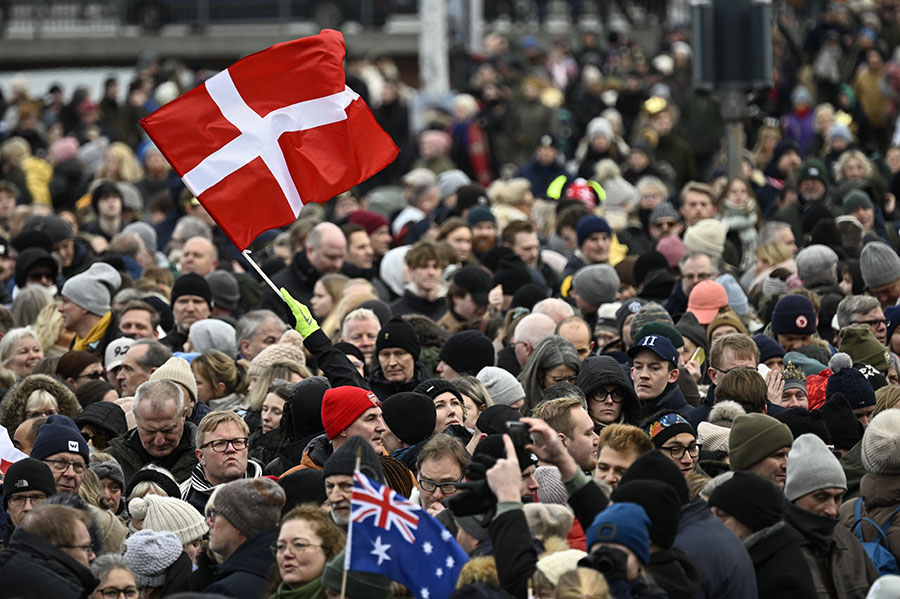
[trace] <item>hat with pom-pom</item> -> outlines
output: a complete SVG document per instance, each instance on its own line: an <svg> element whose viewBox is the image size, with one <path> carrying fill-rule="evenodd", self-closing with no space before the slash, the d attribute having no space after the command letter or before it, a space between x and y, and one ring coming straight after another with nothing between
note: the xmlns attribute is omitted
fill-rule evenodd
<svg viewBox="0 0 900 599"><path fill-rule="evenodd" d="M852 409L856 409L876 405L875 393L871 385L861 373L853 367L852 359L847 353L837 352L829 362L829 368L833 373L828 379L826 390L826 400L836 393L842 393L850 404Z"/></svg>
<svg viewBox="0 0 900 599"><path fill-rule="evenodd" d="M871 421L865 431L862 442L862 462L866 472L874 474L895 475L900 473L900 410L889 409L878 414Z"/></svg>
<svg viewBox="0 0 900 599"><path fill-rule="evenodd" d="M731 400L723 400L716 402L710 410L707 421L712 424L719 426L725 427L730 429L733 425L734 420L740 415L747 413L740 404Z"/></svg>
<svg viewBox="0 0 900 599"><path fill-rule="evenodd" d="M151 494L141 497L136 497L128 503L129 512L133 518L143 521L141 530L150 530L160 532L168 531L174 534L182 545L186 545L204 536L209 529L204 517L195 508L185 501L179 499Z"/></svg>

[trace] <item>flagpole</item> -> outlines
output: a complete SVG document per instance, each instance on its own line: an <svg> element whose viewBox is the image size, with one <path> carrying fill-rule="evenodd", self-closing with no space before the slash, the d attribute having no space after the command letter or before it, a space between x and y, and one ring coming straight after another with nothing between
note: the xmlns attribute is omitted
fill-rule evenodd
<svg viewBox="0 0 900 599"><path fill-rule="evenodd" d="M353 523L352 514L352 499L351 502L351 517L348 523L348 530L344 564L341 587L340 599L345 599L345 595L349 566L351 559L350 551L352 546L351 544ZM361 455L362 449L358 446L357 451L354 473L359 472L361 461Z"/></svg>
<svg viewBox="0 0 900 599"><path fill-rule="evenodd" d="M269 277L251 257L249 249L246 249L241 253L255 270L270 287L275 292L276 296L281 297L281 292Z"/></svg>

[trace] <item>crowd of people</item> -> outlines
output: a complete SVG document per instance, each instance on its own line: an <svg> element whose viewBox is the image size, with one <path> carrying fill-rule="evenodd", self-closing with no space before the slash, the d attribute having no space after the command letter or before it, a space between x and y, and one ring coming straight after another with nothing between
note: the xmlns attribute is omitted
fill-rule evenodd
<svg viewBox="0 0 900 599"><path fill-rule="evenodd" d="M428 597L427 582L445 574L421 571L421 588L407 588L379 573L345 569L355 470L434 517L468 556L452 598L578 599L881 598L900 596L900 208L900 135L893 130L900 108L900 15L893 1L830 3L810 22L782 11L774 28L775 86L752 98L741 177L726 175L717 101L690 84L692 50L684 29L666 31L660 49L641 48L623 32L582 35L575 46L489 34L449 107L431 106L420 131L411 130L406 88L389 58L351 59L346 76L402 151L395 162L370 180L322 205L305 205L296 223L255 239L252 254L280 292L263 282L141 131L137 120L209 76L174 61L143 60L124 95L111 78L100 93L54 87L37 99L20 79L0 106L0 453L4 460L0 596L153 599L189 592L243 599ZM378 544L379 564L392 553Z"/></svg>

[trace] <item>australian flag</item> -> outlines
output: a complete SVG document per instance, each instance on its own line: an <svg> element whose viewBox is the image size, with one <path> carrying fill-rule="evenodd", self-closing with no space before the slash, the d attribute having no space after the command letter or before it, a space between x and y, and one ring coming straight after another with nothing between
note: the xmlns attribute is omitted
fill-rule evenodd
<svg viewBox="0 0 900 599"><path fill-rule="evenodd" d="M459 572L468 559L467 555L448 531L421 507L356 471L354 477L348 544L345 559L345 569L381 574L404 585L419 599L445 599L454 591Z"/></svg>

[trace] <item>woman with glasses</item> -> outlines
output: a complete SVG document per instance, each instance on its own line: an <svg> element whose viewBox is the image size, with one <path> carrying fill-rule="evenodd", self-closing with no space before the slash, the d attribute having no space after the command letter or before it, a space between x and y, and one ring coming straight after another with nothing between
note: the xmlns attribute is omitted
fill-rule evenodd
<svg viewBox="0 0 900 599"><path fill-rule="evenodd" d="M518 377L525 391L525 403L522 409L522 413L528 415L543 399L545 390L553 385L564 382L575 384L581 365L581 360L574 346L568 340L556 335L552 335L541 340L535 348Z"/></svg>
<svg viewBox="0 0 900 599"><path fill-rule="evenodd" d="M594 423L594 429L598 434L607 426L614 423L636 425L640 422L640 404L630 379L615 358L605 356L590 356L582 364L576 384L584 392L587 399L588 411Z"/></svg>
<svg viewBox="0 0 900 599"><path fill-rule="evenodd" d="M278 579L273 593L270 599L317 599L324 596L321 577L327 563L333 559L343 549L346 542L346 535L338 526L333 523L328 514L315 505L309 504L294 508L282 519L278 539L272 549L278 568Z"/></svg>
<svg viewBox="0 0 900 599"><path fill-rule="evenodd" d="M676 412L660 412L650 417L644 429L648 433L655 448L660 450L676 464L685 476L695 471L698 463L701 447L697 442L697 435L691 424Z"/></svg>
<svg viewBox="0 0 900 599"><path fill-rule="evenodd" d="M88 351L69 351L62 355L57 364L56 372L68 385L73 391L77 391L80 387L89 382L98 380L105 379L105 372L100 358Z"/></svg>
<svg viewBox="0 0 900 599"><path fill-rule="evenodd" d="M99 583L91 596L92 599L137 599L140 594L135 577L124 557L119 555L111 554L106 554L97 558L91 566L91 571L99 581Z"/></svg>
<svg viewBox="0 0 900 599"><path fill-rule="evenodd" d="M4 426L12 436L16 429L21 423L30 418L60 414L73 418L81 412L81 408L73 392L64 384L49 375L34 374L17 382L8 392L0 405L0 425Z"/></svg>

